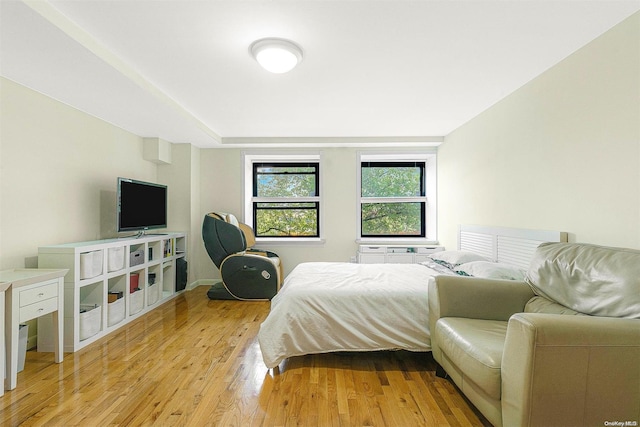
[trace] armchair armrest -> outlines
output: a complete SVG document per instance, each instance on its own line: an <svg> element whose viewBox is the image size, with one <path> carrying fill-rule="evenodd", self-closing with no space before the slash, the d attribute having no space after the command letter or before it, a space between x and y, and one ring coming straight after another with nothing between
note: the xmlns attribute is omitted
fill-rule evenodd
<svg viewBox="0 0 640 427"><path fill-rule="evenodd" d="M526 283L517 281L486 279L458 276L439 275L430 278L428 288L429 324L432 352L434 358L437 362L441 363L441 353L436 332L436 322L442 317L459 317L507 321L512 314L522 312L527 301L535 295Z"/></svg>
<svg viewBox="0 0 640 427"><path fill-rule="evenodd" d="M527 301L531 299L534 295L530 288L526 283L518 281L487 279L459 276L450 276L440 275L431 278L429 284L429 310L436 320L442 317L457 317L507 321L513 313L522 312Z"/></svg>
<svg viewBox="0 0 640 427"><path fill-rule="evenodd" d="M501 368L503 424L524 426L535 425L606 425L606 421L639 422L640 418L640 320L584 316L522 313L513 316L509 321Z"/></svg>
<svg viewBox="0 0 640 427"><path fill-rule="evenodd" d="M269 258L273 258L271 259L277 258L278 282L278 291L281 284L284 278L284 272L282 264L277 254L273 252L265 250L251 248L246 251L246 255L254 255Z"/></svg>
<svg viewBox="0 0 640 427"><path fill-rule="evenodd" d="M278 258L273 258L247 253L236 253L225 258L220 267L223 284L226 289L234 298L242 300L243 299L258 300L258 299L269 300L276 295L280 288L281 280L281 266Z"/></svg>

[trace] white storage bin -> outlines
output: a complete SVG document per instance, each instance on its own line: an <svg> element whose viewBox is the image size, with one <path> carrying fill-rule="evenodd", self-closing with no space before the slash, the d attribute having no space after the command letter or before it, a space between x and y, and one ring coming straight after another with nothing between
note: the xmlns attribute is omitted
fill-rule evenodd
<svg viewBox="0 0 640 427"><path fill-rule="evenodd" d="M93 252L86 252L79 255L80 260L80 264L79 268L80 272L80 279L84 279L89 278L94 276L93 271Z"/></svg>
<svg viewBox="0 0 640 427"><path fill-rule="evenodd" d="M125 247L116 247L114 248L109 248L108 251L107 263L108 263L107 271L111 272L120 270L124 268L124 259Z"/></svg>
<svg viewBox="0 0 640 427"><path fill-rule="evenodd" d="M95 277L102 274L103 260L103 250L98 250L80 254L80 279L85 279Z"/></svg>
<svg viewBox="0 0 640 427"><path fill-rule="evenodd" d="M79 314L79 336L80 340L84 340L97 334L101 330L102 310L102 306L88 305L81 305L79 308L87 310Z"/></svg>
<svg viewBox="0 0 640 427"><path fill-rule="evenodd" d="M108 304L108 315L107 313L108 319L108 326L112 326L122 321L125 317L125 298L120 298L115 301Z"/></svg>
<svg viewBox="0 0 640 427"><path fill-rule="evenodd" d="M141 311L144 306L144 290L140 290L130 294L130 315Z"/></svg>
<svg viewBox="0 0 640 427"><path fill-rule="evenodd" d="M96 276L102 274L103 270L103 257L104 251L102 250L95 250L97 251L93 251L93 271L95 275Z"/></svg>
<svg viewBox="0 0 640 427"><path fill-rule="evenodd" d="M139 249L130 253L130 264L128 265L133 266L142 264L145 262L144 255L144 249Z"/></svg>
<svg viewBox="0 0 640 427"><path fill-rule="evenodd" d="M149 306L155 304L159 299L159 284L155 283L157 284L151 285L148 288L148 304Z"/></svg>

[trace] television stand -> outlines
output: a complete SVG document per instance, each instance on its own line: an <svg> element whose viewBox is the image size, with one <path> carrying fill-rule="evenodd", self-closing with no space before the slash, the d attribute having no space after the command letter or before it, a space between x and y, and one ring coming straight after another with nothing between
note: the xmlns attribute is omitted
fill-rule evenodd
<svg viewBox="0 0 640 427"><path fill-rule="evenodd" d="M144 231L140 231L134 235L130 236L131 237L139 238L147 236L164 236L169 234L167 233L148 233Z"/></svg>
<svg viewBox="0 0 640 427"><path fill-rule="evenodd" d="M64 280L64 292L57 295L64 300L64 352L75 352L115 331L124 325L157 308L183 290L183 286L178 286L178 261L187 257L187 234L180 232L169 232L160 236L146 235L140 238L110 239L39 247L38 252L38 266L45 269L56 268L68 269ZM54 351L52 322L45 317L38 324L38 351Z"/></svg>

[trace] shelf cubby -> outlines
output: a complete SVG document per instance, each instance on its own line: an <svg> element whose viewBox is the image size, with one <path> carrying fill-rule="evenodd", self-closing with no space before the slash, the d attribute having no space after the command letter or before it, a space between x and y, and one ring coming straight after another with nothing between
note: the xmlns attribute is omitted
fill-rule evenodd
<svg viewBox="0 0 640 427"><path fill-rule="evenodd" d="M149 242L148 249L148 261L150 262L155 261L159 261L162 257L162 241L160 240L155 240L157 241Z"/></svg>
<svg viewBox="0 0 640 427"><path fill-rule="evenodd" d="M125 294L127 292L126 285L127 284L126 275L120 275L108 279L107 286L108 293L107 294L107 327L111 327L119 323L124 320L126 311Z"/></svg>
<svg viewBox="0 0 640 427"><path fill-rule="evenodd" d="M175 240L175 255L177 256L184 255L186 252L186 238L184 237L177 237Z"/></svg>
<svg viewBox="0 0 640 427"><path fill-rule="evenodd" d="M79 322L79 340L83 341L96 335L102 330L103 322L102 309L105 303L103 292L103 281L80 287L79 310L78 308Z"/></svg>
<svg viewBox="0 0 640 427"><path fill-rule="evenodd" d="M160 282L162 278L162 272L159 263L148 267L146 287L147 291L147 306L151 306L158 302L161 298L160 287Z"/></svg>
<svg viewBox="0 0 640 427"><path fill-rule="evenodd" d="M164 262L162 268L163 272L162 277L162 291L163 295L172 295L175 291L175 280L176 276L175 261L170 262Z"/></svg>

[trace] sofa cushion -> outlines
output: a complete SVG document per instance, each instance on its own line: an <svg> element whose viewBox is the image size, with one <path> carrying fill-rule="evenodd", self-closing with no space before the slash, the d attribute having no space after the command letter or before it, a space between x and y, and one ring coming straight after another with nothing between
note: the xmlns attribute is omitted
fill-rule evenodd
<svg viewBox="0 0 640 427"><path fill-rule="evenodd" d="M436 332L441 350L457 367L464 375L466 380L470 380L490 396L495 399L501 399L501 377L500 373L502 356L507 328L507 321L486 320L450 317L439 319L436 324Z"/></svg>
<svg viewBox="0 0 640 427"><path fill-rule="evenodd" d="M537 249L531 262L526 281L531 286L534 293L578 312L596 316L640 318L640 251L636 250L574 243L543 243Z"/></svg>

